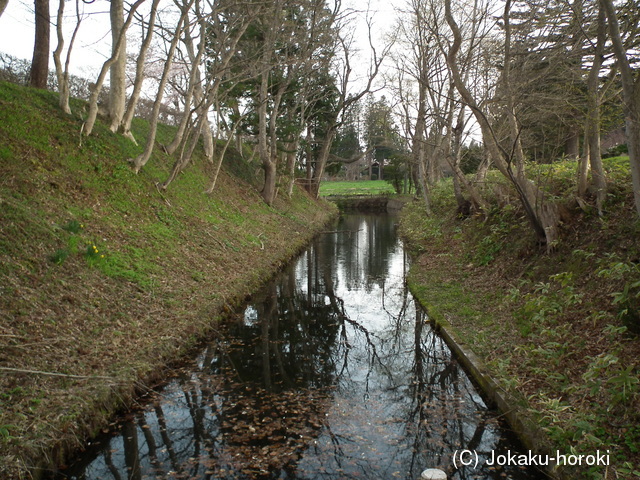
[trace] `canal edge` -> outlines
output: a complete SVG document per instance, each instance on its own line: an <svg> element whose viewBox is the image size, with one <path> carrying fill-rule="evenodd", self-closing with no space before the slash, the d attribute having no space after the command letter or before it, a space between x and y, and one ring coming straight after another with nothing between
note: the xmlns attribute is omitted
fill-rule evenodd
<svg viewBox="0 0 640 480"><path fill-rule="evenodd" d="M464 341L460 340L453 330L452 326L446 319L442 313L434 310L413 291L409 282L409 288L416 300L425 311L430 324L443 339L463 368L470 376L481 392L486 401L498 409L518 438L526 448L535 454L549 457L553 456L546 440L546 434L524 413L524 408L519 405L525 399L518 399L499 385L489 373L485 364L467 345ZM544 473L554 480L568 480L572 477L566 472L554 466L545 468Z"/></svg>

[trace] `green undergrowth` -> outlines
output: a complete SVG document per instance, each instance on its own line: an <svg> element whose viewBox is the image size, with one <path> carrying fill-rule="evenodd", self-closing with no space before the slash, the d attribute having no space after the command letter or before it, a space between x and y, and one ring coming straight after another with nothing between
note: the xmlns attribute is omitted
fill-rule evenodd
<svg viewBox="0 0 640 480"><path fill-rule="evenodd" d="M610 465L560 469L565 478L636 478L640 476L640 299L640 226L633 206L628 157L605 159L609 185L604 217L599 217L593 208L574 200L576 163L566 162L529 169L530 173L560 206L562 217L559 240L550 254L537 243L520 207L500 176L491 174L483 192L494 207L484 215L458 218L450 180L433 188L433 216L427 216L420 201L407 206L402 215L401 232L416 256L409 278L411 289L426 307L432 320L446 320L457 336L480 357L497 383L514 397L524 419L540 428L545 438L544 448L569 454L592 454L609 451Z"/></svg>
<svg viewBox="0 0 640 480"><path fill-rule="evenodd" d="M132 131L139 145L113 133L99 120L91 137L80 136L85 114L83 103L72 100L73 115L62 114L53 93L0 82L0 369L0 477L27 479L65 461L66 455L107 424L114 411L130 404L134 398L163 377L163 370L214 328L215 322L236 306L309 241L333 215L335 208L296 189L291 199L279 196L273 206L266 206L258 192L257 166L235 150L228 151L214 194L204 195L214 168L198 148L191 165L164 191L155 186L166 179L175 160L158 149L137 176L126 161L142 151L148 124L136 119ZM172 140L175 129L161 124L156 142L166 144Z"/></svg>

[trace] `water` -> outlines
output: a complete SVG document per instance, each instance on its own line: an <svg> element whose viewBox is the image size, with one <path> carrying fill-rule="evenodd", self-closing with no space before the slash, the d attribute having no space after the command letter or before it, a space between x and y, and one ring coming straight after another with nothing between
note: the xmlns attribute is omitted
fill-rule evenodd
<svg viewBox="0 0 640 480"><path fill-rule="evenodd" d="M441 467L454 479L537 479L546 477L536 470L517 467L493 468L484 463L493 454L522 451L494 412L487 407L442 340L433 331L406 288L404 278L410 263L395 232L395 217L382 215L350 215L342 219L335 232L325 233L262 290L253 296L249 305L219 331L192 364L150 399L144 408L129 414L110 432L95 440L76 464L66 470L62 478L123 480L162 479L291 479L302 480L357 479L417 479L425 468ZM478 452L479 464L456 470L452 464L453 453L463 448Z"/></svg>

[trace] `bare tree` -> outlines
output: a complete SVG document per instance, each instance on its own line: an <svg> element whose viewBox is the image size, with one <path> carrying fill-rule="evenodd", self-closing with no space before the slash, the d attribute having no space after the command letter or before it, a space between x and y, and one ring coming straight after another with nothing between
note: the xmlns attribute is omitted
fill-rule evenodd
<svg viewBox="0 0 640 480"><path fill-rule="evenodd" d="M289 125L296 125L285 141L284 151L284 155L286 162L286 167L285 172L288 177L286 190L287 196L292 197L295 184L295 174L297 163L297 154L304 129L306 125L310 105L313 101L313 93L310 88L311 82L307 81L312 73L310 69L306 69L298 73L299 77L302 81L301 89L296 98L295 105L288 109L287 118ZM296 123L294 117L299 117Z"/></svg>
<svg viewBox="0 0 640 480"><path fill-rule="evenodd" d="M76 0L76 24L74 28L67 52L64 67L63 69L61 58L62 52L64 48L63 23L64 7L67 0L59 0L59 5L57 15L56 30L58 42L57 46L53 53L54 63L55 64L59 95L59 105L65 113L70 114L71 112L69 101L70 92L69 83L69 67L72 49L82 21L80 11L79 0Z"/></svg>
<svg viewBox="0 0 640 480"><path fill-rule="evenodd" d="M588 161L592 171L593 180L596 190L596 205L599 215L603 215L603 205L606 198L607 190L606 178L602 162L600 139L601 117L600 113L602 92L600 92L599 79L600 71L602 66L606 39L606 15L603 8L599 8L597 24L597 35L592 64L587 78L587 100L588 104L585 131L585 139ZM578 196L584 197L586 190L586 182L582 180L578 185ZM582 161L587 162L586 158Z"/></svg>
<svg viewBox="0 0 640 480"><path fill-rule="evenodd" d="M200 102L203 102L202 87L200 70L207 40L205 35L207 18L200 11L199 2L195 1L196 19L193 26L194 31L198 28L200 41L198 45L197 54L194 47L194 40L191 26L185 28L183 42L187 51L188 57L182 62L189 73L186 91L183 96L184 111L176 133L172 142L164 147L165 152L170 155L174 153L182 143L183 137L188 125L191 121L192 114L191 109L196 89L198 88ZM208 120L206 123L208 129Z"/></svg>
<svg viewBox="0 0 640 480"><path fill-rule="evenodd" d="M467 210L472 206L476 209L483 209L486 203L473 183L464 176L460 167L461 148L467 122L464 104L458 101L446 61L446 56L451 40L451 34L442 27L446 24L442 3L429 0L409 0L401 12L402 18L398 23L396 31L400 33L399 52L396 59L402 78L409 78L411 82L397 89L406 131L409 135L412 147L414 179L429 214L430 210L429 189L440 178L442 169L449 169L453 175L454 194L460 211ZM472 8L464 24L464 39L459 57L460 69L464 71L463 81L468 84L470 79L481 77L477 64L481 46L477 40L485 34L486 24L483 14ZM464 196L464 192L468 192L471 204Z"/></svg>
<svg viewBox="0 0 640 480"><path fill-rule="evenodd" d="M208 71L208 85L205 90L198 82L199 73L194 74L198 69L204 46L205 38L201 39L198 55L193 58L194 64L191 71L195 96L197 104L193 111L199 115L195 126L187 137L182 139L180 153L175 162L169 177L161 184L161 188L166 189L179 173L186 168L190 161L199 136L203 135L211 141L209 157L213 155L213 141L209 127L208 113L212 105L219 100L218 93L223 80L231 81L228 75L229 64L237 52L238 44L253 20L260 14L260 10L231 3L225 6L219 5L220 10L212 12L208 17L209 22L206 27L212 37L216 39L210 53L216 60L211 62ZM223 158L229 143L227 142L214 173L213 179L206 193L213 191ZM184 112L191 117L192 112ZM205 150L207 145L207 140L205 140ZM205 128L210 131L204 133ZM204 21L201 26L205 28ZM198 15L202 18L197 8ZM186 103L192 103L190 99Z"/></svg>
<svg viewBox="0 0 640 480"><path fill-rule="evenodd" d="M261 26L264 30L263 47L261 57L258 61L260 71L257 98L258 132L258 153L264 173L264 184L262 192L263 199L268 205L272 204L276 196L277 161L278 157L276 131L276 122L282 98L288 85L288 80L283 77L274 93L270 86L270 80L274 67L281 66L276 64L280 59L276 58L276 44L282 40L280 27L284 22L282 16L284 12L282 2L278 0L272 5L273 9L267 15L262 17Z"/></svg>
<svg viewBox="0 0 640 480"><path fill-rule="evenodd" d="M514 104L515 99L510 91L510 65L512 61L510 47L510 20L511 0L506 0L503 17L505 32L504 55L504 66L501 85L506 95L505 112L508 117L513 153L504 149L497 140L494 130L488 118L483 112L463 80L460 70L457 57L462 41L462 37L457 23L453 16L451 6L451 0L445 0L445 17L453 35L453 40L447 55L447 60L451 73L453 81L463 100L471 109L482 131L483 139L498 169L511 183L516 191L528 218L538 238L542 241L546 241L548 249L552 248L558 234L557 229L559 221L559 215L556 206L547 199L542 191L531 181L525 175L523 156L519 142L519 128L515 117Z"/></svg>
<svg viewBox="0 0 640 480"><path fill-rule="evenodd" d="M137 144L137 143L131 132L131 125L141 93L144 79L145 65L148 50L150 46L154 31L159 0L153 0L151 7L149 18L145 32L143 27L143 39L140 50L136 59L136 72L133 84L133 90L129 99L121 124L120 129L123 135Z"/></svg>
<svg viewBox="0 0 640 480"><path fill-rule="evenodd" d="M240 122L244 121L244 115L240 115L237 119L230 131L228 132L228 136L226 141L220 153L217 161L214 167L214 170L210 180L209 186L204 192L208 194L212 194L215 188L217 181L226 152L232 141L234 137L233 133L237 128Z"/></svg>
<svg viewBox="0 0 640 480"><path fill-rule="evenodd" d="M626 49L620 29L620 23L612 0L600 0L607 17L610 37L622 80L627 142L629 153L632 177L632 181L636 211L640 216L640 70L631 63L633 48Z"/></svg>
<svg viewBox="0 0 640 480"><path fill-rule="evenodd" d="M341 50L342 57L336 68L338 96L336 107L329 117L325 128L326 132L323 139L310 183L308 187L310 193L317 197L319 193L319 188L331 151L331 147L336 136L337 130L341 123L340 119L366 95L373 90L373 84L379 72L383 61L391 48L391 44L384 45L382 52L378 52L373 42L371 17L367 19L369 45L371 54L370 63L365 85L357 92L350 92L353 71L351 63L353 38L342 33L338 33L338 46ZM339 5L334 13L337 20Z"/></svg>
<svg viewBox="0 0 640 480"><path fill-rule="evenodd" d="M501 122L508 127L504 129L505 148L511 149L508 143L514 136L514 119L517 118L518 143L514 145L514 155L525 155L537 161L550 161L562 155L579 162L577 185L578 202L583 204L592 185L595 193L598 211L602 213L602 204L606 196L606 183L600 155L600 112L607 86L601 82L603 59L605 54L606 22L604 15L598 15L598 3L581 0L569 0L552 4L544 1L533 0L521 6L512 14L513 18L505 27L505 33L510 35L512 64L505 67L509 78L508 84L502 81L497 96L501 104L511 103L513 114L508 114L504 108L498 115L506 120ZM584 132L584 153L580 156L580 142Z"/></svg>
<svg viewBox="0 0 640 480"><path fill-rule="evenodd" d="M183 30L186 27L188 12L195 0L186 0L180 7L181 14L176 26L175 30L172 34L165 64L163 70L162 76L160 80L149 124L149 131L144 151L134 159L130 159L136 173L148 162L154 147L159 119L159 113L162 103L165 89L168 79L169 73L173 64L176 49Z"/></svg>
<svg viewBox="0 0 640 480"><path fill-rule="evenodd" d="M273 204L278 190L278 166L283 158L297 150L297 141L294 137L299 136L304 129L299 117L301 101L308 102L312 99L306 94L306 82L310 78L300 79L305 75L324 74L327 64L333 56L333 37L331 29L339 9L339 1L333 10L326 9L324 0L300 0L285 10L281 1L271 5L270 14L264 16L256 25L262 35L259 47L253 47L257 57L255 75L257 79L253 97L257 118L257 151L264 174L263 198L267 204ZM283 136L280 131L284 123L293 131ZM295 124L287 124L288 119L296 117ZM289 157L289 172L293 160ZM284 188L291 188L291 182Z"/></svg>
<svg viewBox="0 0 640 480"><path fill-rule="evenodd" d="M416 184L423 198L427 214L431 215L431 202L429 192L431 183L428 178L426 137L427 129L427 113L428 91L431 86L430 80L434 65L438 69L437 49L433 38L428 30L428 23L425 19L425 3L418 0L409 2L409 9L407 13L409 20L406 26L401 25L406 38L410 44L411 54L404 62L403 68L407 74L411 76L417 85L417 109L414 120L410 119L409 106L405 106L405 116L411 138L413 161L417 173ZM414 127L410 128L413 122Z"/></svg>
<svg viewBox="0 0 640 480"><path fill-rule="evenodd" d="M289 96L283 117L287 132L282 139L282 159L285 163L284 175L286 179L285 183L286 193L290 197L293 193L298 152L303 135L310 117L318 105L327 99L328 90L324 88L318 88L318 84L322 82L320 72L326 72L333 57L334 37L332 30L336 16L336 10L330 11L326 10L324 2L320 1L309 2L307 16L307 26L297 32L297 37L294 41L297 46L297 60L291 64L290 75L295 83L295 87Z"/></svg>
<svg viewBox="0 0 640 480"><path fill-rule="evenodd" d="M135 12L138 8L145 0L138 0L131 6L126 20L124 23L115 46L115 49L110 58L104 62L89 99L89 110L87 118L83 127L83 133L88 136L92 133L98 113L98 98L108 71L113 63L117 61L117 56L120 50L124 47L126 32L134 17Z"/></svg>

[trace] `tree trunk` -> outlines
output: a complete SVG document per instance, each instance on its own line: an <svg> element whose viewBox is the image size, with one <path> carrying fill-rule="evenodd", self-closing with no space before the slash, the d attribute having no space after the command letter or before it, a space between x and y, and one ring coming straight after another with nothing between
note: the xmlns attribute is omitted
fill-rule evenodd
<svg viewBox="0 0 640 480"><path fill-rule="evenodd" d="M420 75L419 87L418 109L414 134L412 141L412 150L414 157L414 162L417 167L417 179L416 186L422 195L427 215L431 215L431 204L429 196L429 187L425 162L425 132L426 122L425 118L426 112L426 95L427 83L423 75L426 72L423 66Z"/></svg>
<svg viewBox="0 0 640 480"><path fill-rule="evenodd" d="M189 123L191 120L193 112L191 108L193 89L191 85L188 89L184 99L184 108L180 123L179 124L173 139L170 144L164 146L164 150L168 155L172 155L178 148L181 144Z"/></svg>
<svg viewBox="0 0 640 480"><path fill-rule="evenodd" d="M258 152L264 173L264 186L262 192L263 198L268 205L272 204L275 193L275 165L272 164L270 152L268 147L267 130L268 75L268 71L262 71L258 101ZM268 64L268 60L264 62Z"/></svg>
<svg viewBox="0 0 640 480"><path fill-rule="evenodd" d="M326 165L328 161L332 145L337 132L335 122L333 121L331 126L325 136L322 146L315 164L315 168L313 168L313 174L310 182L308 192L316 199L319 195L319 190Z"/></svg>
<svg viewBox="0 0 640 480"><path fill-rule="evenodd" d="M431 131L428 139L426 143L427 148L426 149L425 162L427 174L427 181L431 187L436 184L442 177L442 170L440 166L440 158L447 153L443 151L443 137L440 133L440 129L436 128ZM439 127L444 126L438 122L435 123Z"/></svg>
<svg viewBox="0 0 640 480"><path fill-rule="evenodd" d="M599 87L599 75L602 63L606 38L606 16L602 7L599 12L598 21L598 30L596 46L593 63L589 73L587 84L588 92L588 106L586 132L588 147L589 157L589 164L591 168L593 181L596 191L596 207L599 215L602 216L603 212L603 207L607 192L606 179L601 156L600 131L601 118L600 111L601 105Z"/></svg>
<svg viewBox="0 0 640 480"><path fill-rule="evenodd" d="M262 192L262 196L264 200L267 205L271 206L275 200L276 196L276 182L277 178L276 171L276 161L271 161L267 163L263 163L264 179L264 184Z"/></svg>
<svg viewBox="0 0 640 480"><path fill-rule="evenodd" d="M473 184L467 179L460 167L461 155L462 137L465 121L465 107L463 106L459 113L455 128L452 129L452 134L451 150L448 156L451 160L450 162L453 172L454 193L458 206L459 213L468 214L466 211L470 207L474 210L479 211L487 209L487 204L483 197ZM470 197L470 202L463 196L462 187L467 191Z"/></svg>
<svg viewBox="0 0 640 480"><path fill-rule="evenodd" d="M212 161L215 148L214 140L210 122L208 118L208 109L203 113L204 117L204 122L201 131L203 142L204 156L210 161ZM199 73L196 82L196 87L194 92L196 103L201 105L205 100L204 93L201 84L200 74Z"/></svg>
<svg viewBox="0 0 640 480"><path fill-rule="evenodd" d="M276 44L275 32L265 41L266 48L262 59L262 67L261 78L258 100L259 106L258 110L259 122L259 153L264 174L264 183L262 195L266 204L272 206L277 193L276 183L277 179L278 148L277 143L277 121L282 100L289 82L285 77L281 78L275 95L269 93L270 89L269 81L272 69L273 52L269 49ZM267 120L267 106L271 109L268 123Z"/></svg>
<svg viewBox="0 0 640 480"><path fill-rule="evenodd" d="M286 148L286 170L288 177L286 191L288 197L291 198L293 194L296 178L297 154L299 149L301 137L305 126L307 123L307 108L308 88L305 87L301 94L297 96L296 101L295 108L289 110L288 117L289 122L293 123L296 116L300 119L295 132L292 136L292 140L287 143Z"/></svg>
<svg viewBox="0 0 640 480"><path fill-rule="evenodd" d="M35 40L30 75L30 86L45 89L47 88L49 54L50 36L50 19L49 0L35 0Z"/></svg>
<svg viewBox="0 0 640 480"><path fill-rule="evenodd" d="M485 182L487 174L492 164L491 157L488 151L487 152L485 148L484 157L480 164L474 177L474 183L481 184Z"/></svg>
<svg viewBox="0 0 640 480"><path fill-rule="evenodd" d="M129 100L122 120L121 127L122 134L137 144L137 143L131 132L131 125L140 96L144 79L144 71L146 56L153 36L159 0L153 0L147 30L140 51L136 60L136 75L134 81L133 90Z"/></svg>
<svg viewBox="0 0 640 480"><path fill-rule="evenodd" d="M222 150L219 156L219 158L214 170L210 185L204 193L210 194L214 191L222 164L227 150L235 136L233 131L236 130L243 117L239 117L234 125L233 130L229 132L228 137Z"/></svg>
<svg viewBox="0 0 640 480"><path fill-rule="evenodd" d="M525 161L517 119L515 113L515 100L514 95L511 91L511 81L510 76L511 66L510 15L511 1L507 0L504 11L503 19L505 24L505 45L503 79L503 87L506 92L506 112L509 122L510 135L513 146L514 155L511 159L507 157L507 171L515 186L534 229L541 241L546 240L547 248L551 248L557 237L557 229L559 222L559 215L555 205L545 200L543 192L530 180L525 176ZM514 176L510 163L515 163L516 171Z"/></svg>
<svg viewBox="0 0 640 480"><path fill-rule="evenodd" d="M56 29L58 41L57 47L53 54L58 84L59 98L59 105L66 114L71 114L69 102L70 93L69 78L69 67L71 55L73 48L82 20L79 7L79 0L76 0L76 24L73 31L67 52L64 69L61 60L61 55L64 48L64 40L62 28L65 0L60 0L57 18L57 24Z"/></svg>
<svg viewBox="0 0 640 480"><path fill-rule="evenodd" d="M110 130L113 132L117 131L120 125L124 114L126 102L126 32L121 37L121 33L124 28L124 7L123 0L112 0L110 3L110 13L112 44L112 55L115 59L110 69L109 106Z"/></svg>
<svg viewBox="0 0 640 480"><path fill-rule="evenodd" d="M429 185L426 177L427 177L424 158L424 148L420 148L418 155L417 161L418 169L418 185L423 198L427 216L432 214L430 198Z"/></svg>
<svg viewBox="0 0 640 480"><path fill-rule="evenodd" d="M306 139L305 156L306 161L305 164L305 188L307 192L311 194L311 186L313 179L312 158L313 154L311 146L313 138L312 130L311 125L307 125Z"/></svg>
<svg viewBox="0 0 640 480"><path fill-rule="evenodd" d="M1 17L8 3L8 0L0 0L0 17Z"/></svg>
<svg viewBox="0 0 640 480"><path fill-rule="evenodd" d="M585 137L584 151L578 162L577 177L577 196L581 199L585 197L588 190L589 184L590 156L589 129L588 124L585 127Z"/></svg>
<svg viewBox="0 0 640 480"><path fill-rule="evenodd" d="M574 129L570 132L569 136L565 142L565 157L570 160L578 160L580 156L580 135L578 131Z"/></svg>
<svg viewBox="0 0 640 480"><path fill-rule="evenodd" d="M59 5L57 14L56 29L58 43L56 48L53 53L54 63L55 64L59 95L59 105L65 114L71 114L71 111L69 103L69 92L68 77L63 70L61 59L61 54L64 47L64 39L62 27L63 17L64 12L65 0L59 0Z"/></svg>
<svg viewBox="0 0 640 480"><path fill-rule="evenodd" d="M166 190L170 183L174 181L178 174L184 170L190 162L198 141L203 125L202 116L198 121L197 125L193 128L191 133L184 138L179 158L176 161L168 178L160 187L161 189Z"/></svg>
<svg viewBox="0 0 640 480"><path fill-rule="evenodd" d="M294 141L287 144L286 161L286 171L289 177L287 187L287 196L290 197L293 195L293 191L295 183L296 162L297 156L297 152L299 145L299 135L296 135Z"/></svg>

